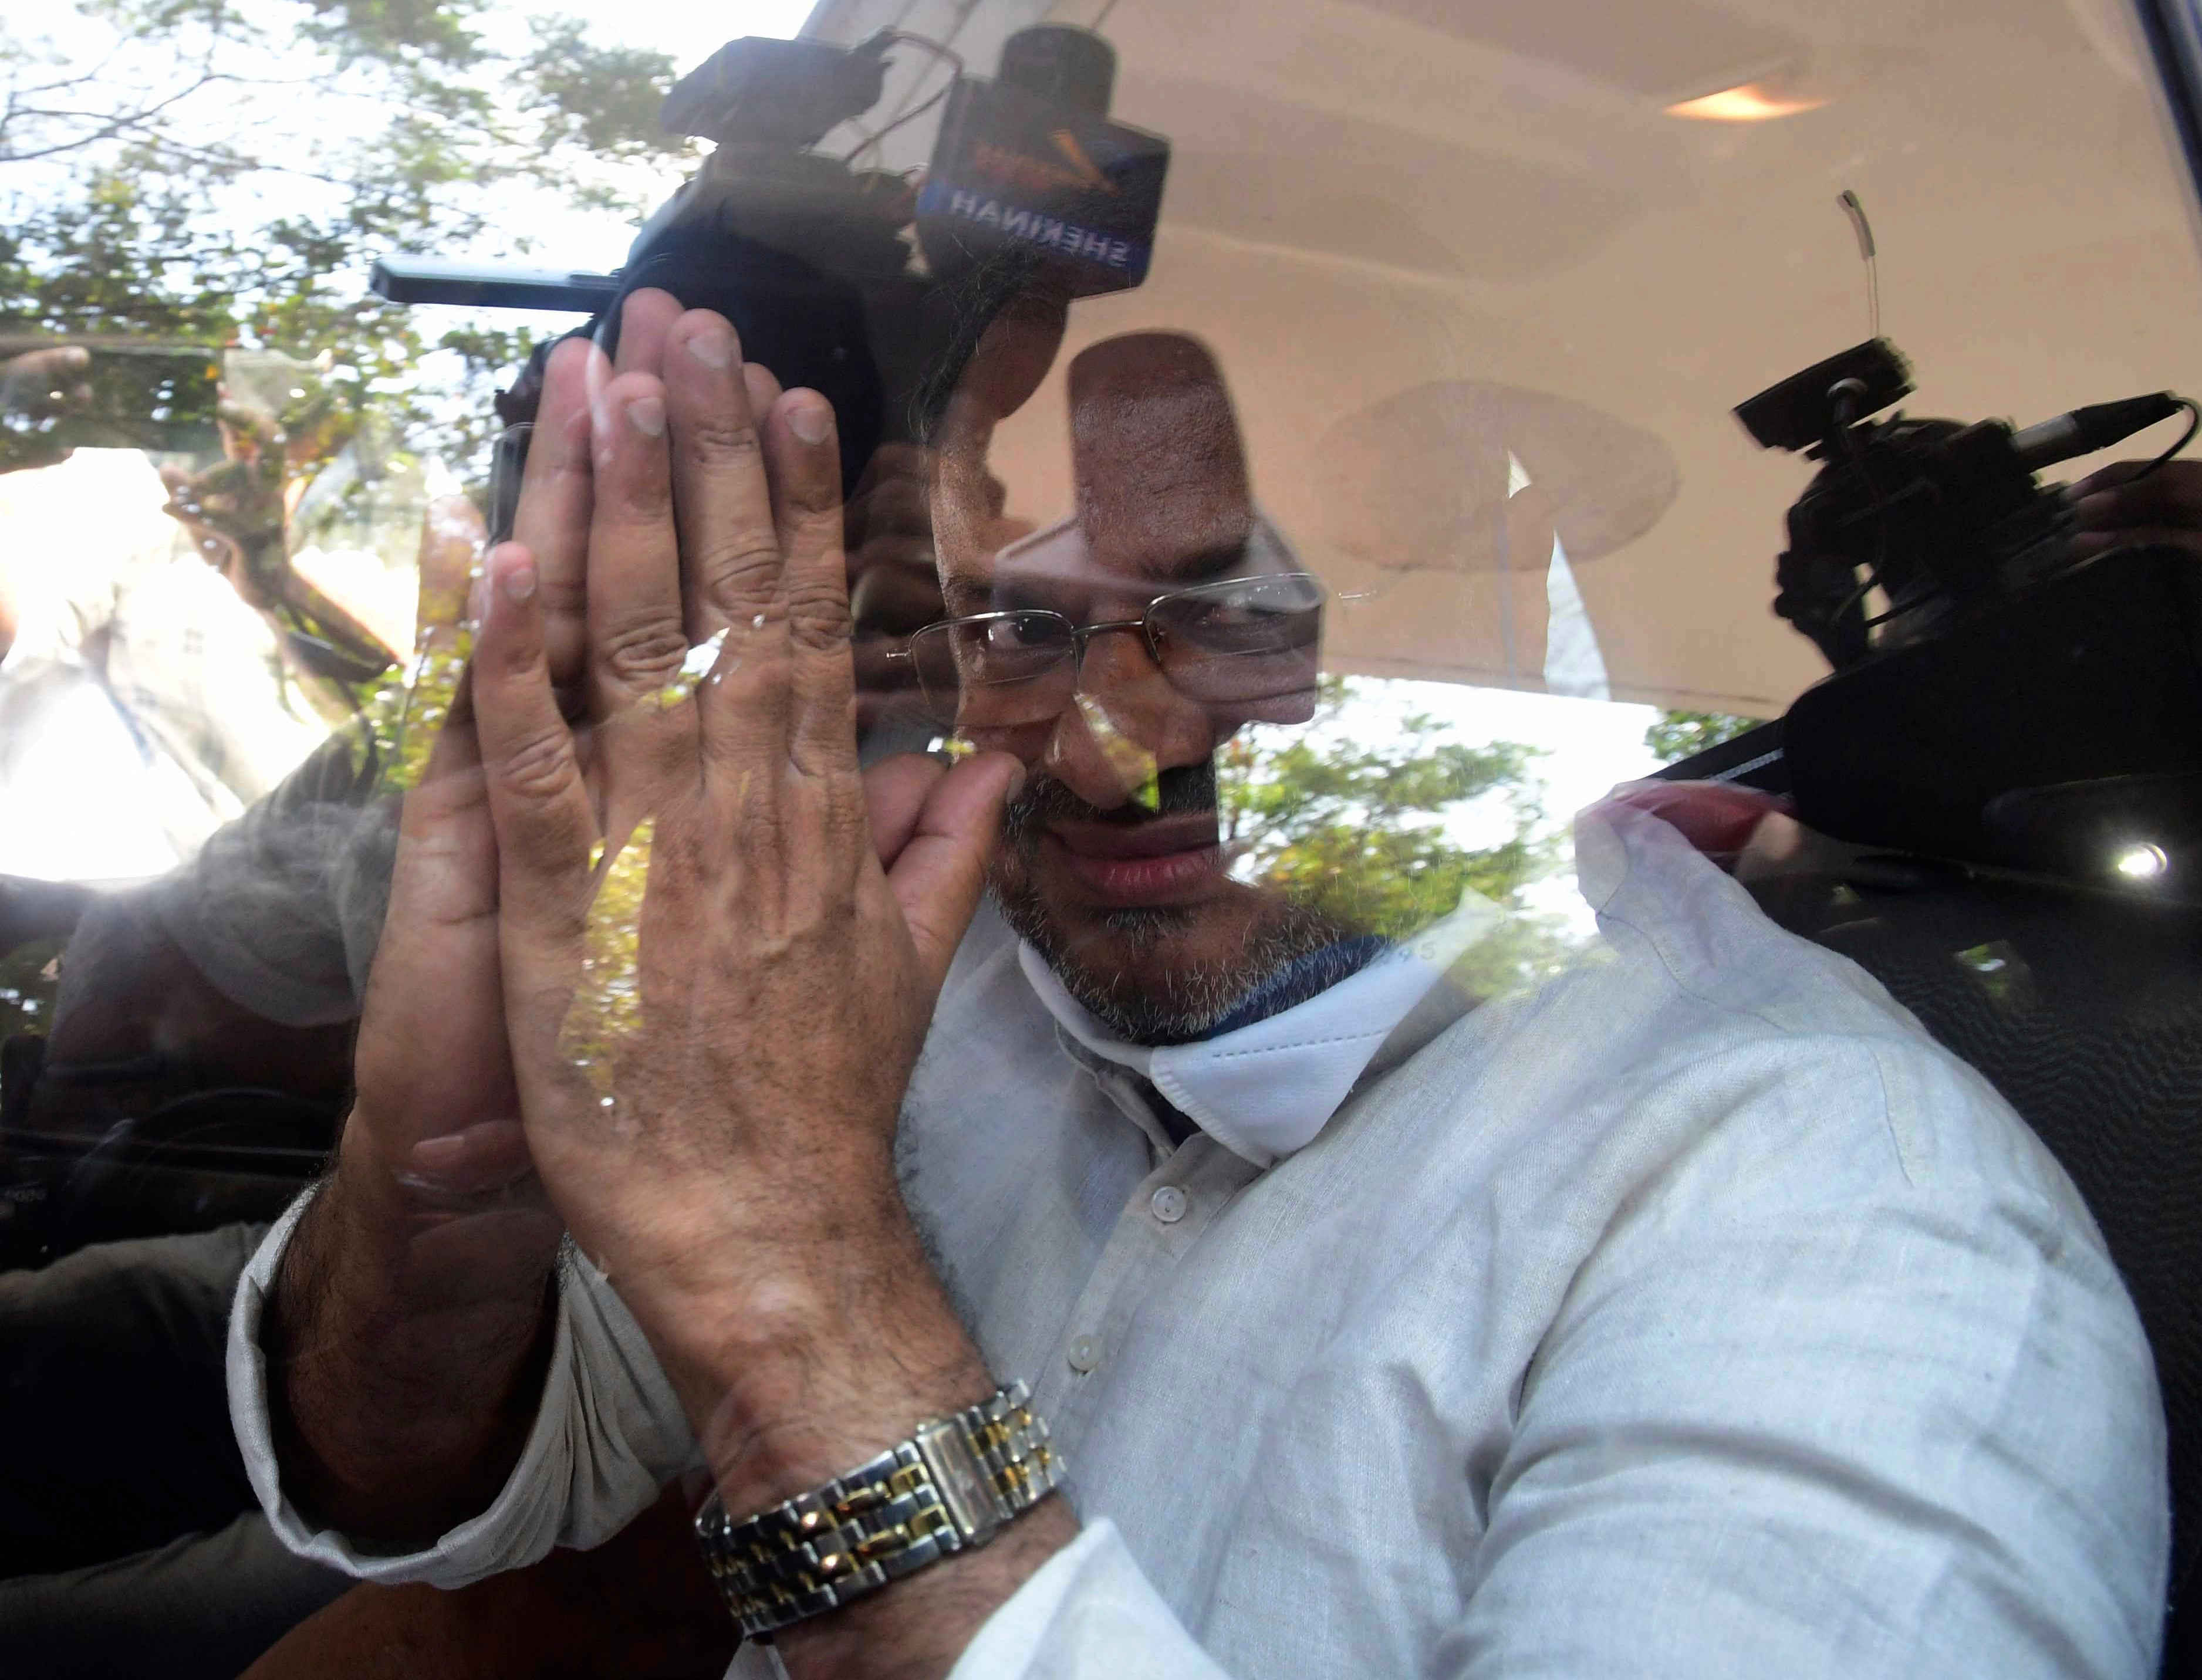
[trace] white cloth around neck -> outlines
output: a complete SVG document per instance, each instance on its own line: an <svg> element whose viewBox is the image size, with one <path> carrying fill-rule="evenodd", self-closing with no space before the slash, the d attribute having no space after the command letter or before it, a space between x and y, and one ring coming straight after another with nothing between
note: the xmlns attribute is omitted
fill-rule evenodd
<svg viewBox="0 0 2202 1680"><path fill-rule="evenodd" d="M1194 1043L1157 1047L1133 1044L1115 1035L1069 994L1034 946L1021 943L1018 960L1029 984L1058 1024L1090 1053L1139 1073L1205 1132L1243 1159L1264 1168L1305 1147L1332 1118L1390 1034L1463 954L1497 927L1504 912L1473 891L1447 916L1385 951L1363 968L1305 1002L1248 1025Z"/></svg>

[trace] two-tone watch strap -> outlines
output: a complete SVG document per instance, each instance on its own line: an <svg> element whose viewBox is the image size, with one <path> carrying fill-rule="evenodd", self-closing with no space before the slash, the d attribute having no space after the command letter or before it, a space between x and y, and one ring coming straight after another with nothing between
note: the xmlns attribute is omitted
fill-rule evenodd
<svg viewBox="0 0 2202 1680"><path fill-rule="evenodd" d="M1031 1413L1026 1387L1021 1383L949 1418L922 1422L910 1437L841 1477L741 1520L729 1518L715 1491L696 1518L698 1542L745 1636L754 1638L851 1601L948 1555L986 1543L1003 1524L1038 1502L1059 1483L1063 1471L1044 1422Z"/></svg>

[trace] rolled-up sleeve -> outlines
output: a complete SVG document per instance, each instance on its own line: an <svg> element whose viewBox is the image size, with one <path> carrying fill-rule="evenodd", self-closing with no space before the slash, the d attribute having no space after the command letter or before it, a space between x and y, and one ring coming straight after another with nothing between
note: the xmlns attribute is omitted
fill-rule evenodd
<svg viewBox="0 0 2202 1680"><path fill-rule="evenodd" d="M250 1483L279 1538L292 1551L367 1580L389 1583L418 1581L449 1589L533 1562L560 1545L586 1549L608 1539L650 1504L667 1481L695 1461L696 1447L680 1407L639 1327L598 1272L569 1249L560 1263L554 1343L539 1408L519 1460L490 1507L418 1552L389 1555L364 1548L350 1537L311 1525L291 1504L281 1483L268 1417L267 1360L259 1342L263 1312L289 1241L312 1195L309 1190L271 1230L240 1278L230 1326L227 1381L233 1420Z"/></svg>

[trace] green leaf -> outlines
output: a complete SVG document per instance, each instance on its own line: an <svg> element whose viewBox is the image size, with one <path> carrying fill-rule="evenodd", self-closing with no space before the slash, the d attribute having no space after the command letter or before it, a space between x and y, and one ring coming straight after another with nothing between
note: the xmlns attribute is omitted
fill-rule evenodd
<svg viewBox="0 0 2202 1680"><path fill-rule="evenodd" d="M1667 709L1646 730L1646 745L1663 762L1673 763L1734 737L1757 725L1763 720L1721 714Z"/></svg>

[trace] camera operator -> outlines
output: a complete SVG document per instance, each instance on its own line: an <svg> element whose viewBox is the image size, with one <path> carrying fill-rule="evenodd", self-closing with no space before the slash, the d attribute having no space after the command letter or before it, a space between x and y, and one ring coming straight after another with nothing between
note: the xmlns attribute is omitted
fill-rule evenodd
<svg viewBox="0 0 2202 1680"><path fill-rule="evenodd" d="M0 513L10 536L0 561L0 798L9 815L0 844L0 873L66 880L152 876L191 855L214 829L265 795L323 738L343 708L293 667L238 567L194 564L236 553L246 526L281 535L281 504L244 506L231 461L190 479L173 468L165 478L133 450L66 450L50 443L54 421L85 401L86 351L67 347L15 355L0 367ZM226 405L225 430L236 441L264 431L264 419Z"/></svg>
<svg viewBox="0 0 2202 1680"><path fill-rule="evenodd" d="M1240 727L1307 719L1315 673L1308 579L1258 517L1220 369L1173 334L1103 341L1070 367L1075 517L1006 546L986 462L994 427L1030 400L1062 338L1060 308L1010 308L991 327L935 429L933 521L951 617L930 671L981 752L952 770L905 758L859 775L832 413L744 363L723 320L635 297L616 372L576 343L553 357L513 542L492 555L470 696L405 809L391 908L356 1051L357 1099L333 1177L274 1230L240 1284L230 1378L254 1483L286 1543L371 1581L463 1586L613 1536L686 1468L706 1468L733 1524L839 1477L795 1534L836 1531L928 1484L914 1466L850 1468L1026 1375L964 1438L1022 1454L996 1478L993 1543L928 1565L909 1518L847 1544L899 1565L845 1607L774 1600L750 1572L789 1530L744 1524L717 1554L723 1581L775 1636L788 1673L2079 1673L2144 1676L2154 1664L2166 1546L2162 1421L2141 1330L2070 1184L1990 1090L1840 961L1781 935L1666 824L1623 807L1587 814L1577 849L1606 956L1531 997L1477 1004L1444 977L1479 925L1471 907L1410 938L1378 937L1222 871L1210 763ZM647 872L639 939L603 995L606 884ZM1057 1497L1019 1404L1052 1422L1075 1505ZM990 862L1000 913L974 917Z"/></svg>

